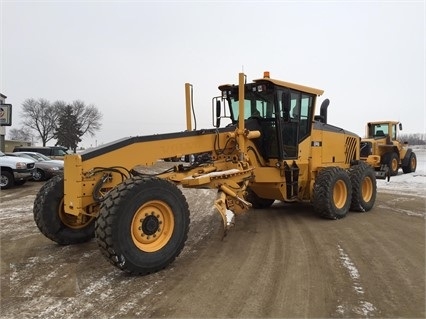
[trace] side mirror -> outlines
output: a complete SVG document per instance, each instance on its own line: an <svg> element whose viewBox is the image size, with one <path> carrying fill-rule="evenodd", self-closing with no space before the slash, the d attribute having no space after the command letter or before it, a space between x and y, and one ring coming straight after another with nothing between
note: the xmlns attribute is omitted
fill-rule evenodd
<svg viewBox="0 0 426 319"><path fill-rule="evenodd" d="M217 100L216 103L216 127L220 127L221 117L221 104L220 100Z"/></svg>
<svg viewBox="0 0 426 319"><path fill-rule="evenodd" d="M399 123L399 130L400 130L404 129L402 127L402 123Z"/></svg>

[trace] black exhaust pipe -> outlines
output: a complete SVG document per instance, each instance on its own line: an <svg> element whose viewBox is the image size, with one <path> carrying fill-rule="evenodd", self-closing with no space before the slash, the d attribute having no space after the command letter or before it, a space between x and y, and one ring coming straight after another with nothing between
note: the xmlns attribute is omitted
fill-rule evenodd
<svg viewBox="0 0 426 319"><path fill-rule="evenodd" d="M325 99L322 103L320 108L320 112L321 122L324 122L322 123L327 124L327 109L329 105L330 102L329 99Z"/></svg>

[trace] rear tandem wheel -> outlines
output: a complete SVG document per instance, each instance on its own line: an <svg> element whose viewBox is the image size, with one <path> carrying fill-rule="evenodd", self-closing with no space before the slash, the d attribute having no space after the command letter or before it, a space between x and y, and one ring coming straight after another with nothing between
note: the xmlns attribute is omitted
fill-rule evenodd
<svg viewBox="0 0 426 319"><path fill-rule="evenodd" d="M313 204L315 212L322 217L330 219L339 219L345 217L348 212L351 201L352 192L351 183L348 173L344 169L337 167L326 167L319 172L316 178L313 189Z"/></svg>
<svg viewBox="0 0 426 319"><path fill-rule="evenodd" d="M372 209L374 205L377 193L376 178L374 170L370 166L363 162L361 162L358 164L353 166L349 169L349 173L351 181L352 187L352 197L350 210L355 211L362 212L366 212Z"/></svg>
<svg viewBox="0 0 426 319"><path fill-rule="evenodd" d="M159 178L134 177L125 181L110 191L100 207L100 214L96 221L95 232L99 247L103 255L115 266L131 274L145 275L162 269L169 265L182 251L188 234L190 221L188 203L180 190L173 183Z"/></svg>
<svg viewBox="0 0 426 319"><path fill-rule="evenodd" d="M402 166L402 171L403 169L404 174L411 173L416 171L417 164L417 160L416 155L413 151L409 156L408 164L406 166Z"/></svg>

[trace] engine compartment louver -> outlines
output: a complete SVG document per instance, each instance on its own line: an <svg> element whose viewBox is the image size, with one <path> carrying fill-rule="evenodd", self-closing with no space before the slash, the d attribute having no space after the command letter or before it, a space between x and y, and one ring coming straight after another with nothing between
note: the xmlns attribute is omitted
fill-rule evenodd
<svg viewBox="0 0 426 319"><path fill-rule="evenodd" d="M345 163L349 163L348 164L353 160L356 159L357 145L357 138L348 136L346 139L345 145L346 149L346 154Z"/></svg>

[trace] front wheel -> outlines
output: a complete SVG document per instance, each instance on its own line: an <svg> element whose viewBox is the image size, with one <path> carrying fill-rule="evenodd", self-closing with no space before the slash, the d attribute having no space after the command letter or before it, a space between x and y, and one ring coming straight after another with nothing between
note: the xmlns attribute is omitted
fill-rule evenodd
<svg viewBox="0 0 426 319"><path fill-rule="evenodd" d="M351 183L348 173L344 169L337 167L326 167L319 172L316 178L313 189L313 204L315 212L322 217L330 219L339 219L345 217L349 210L352 192Z"/></svg>
<svg viewBox="0 0 426 319"><path fill-rule="evenodd" d="M394 152L392 152L384 154L384 158L382 162L382 164L384 164L388 165L389 169L389 172L390 176L395 176L398 174L399 164L399 158L398 154Z"/></svg>
<svg viewBox="0 0 426 319"><path fill-rule="evenodd" d="M11 188L14 184L14 178L13 174L8 171L4 170L1 171L0 180L0 188L2 189L6 189Z"/></svg>
<svg viewBox="0 0 426 319"><path fill-rule="evenodd" d="M94 237L94 218L86 215L80 216L76 216L65 213L64 208L64 176L55 176L41 187L35 198L33 212L36 224L40 231L48 238L62 245L76 244L86 242L90 240Z"/></svg>
<svg viewBox="0 0 426 319"><path fill-rule="evenodd" d="M172 262L180 253L184 246L189 229L189 210L187 202L181 191L171 182L156 178L134 177L125 181L109 192L101 206L99 216L96 222L95 233L101 253L115 266L131 274L145 275L163 269Z"/></svg>
<svg viewBox="0 0 426 319"><path fill-rule="evenodd" d="M374 205L376 197L377 190L375 173L373 169L362 161L358 164L353 166L349 169L350 178L352 186L352 197L350 210L355 211L362 212L366 212L372 209Z"/></svg>

